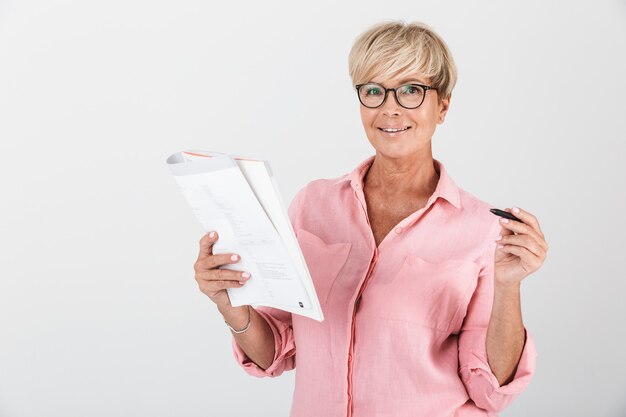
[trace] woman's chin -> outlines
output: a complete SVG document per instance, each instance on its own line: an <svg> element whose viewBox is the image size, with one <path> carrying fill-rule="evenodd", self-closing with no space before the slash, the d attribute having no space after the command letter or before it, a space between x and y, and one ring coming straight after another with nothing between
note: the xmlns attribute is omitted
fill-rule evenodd
<svg viewBox="0 0 626 417"><path fill-rule="evenodd" d="M415 149L410 149L406 147L400 146L375 146L376 153L386 158L393 159L401 159L415 154Z"/></svg>
<svg viewBox="0 0 626 417"><path fill-rule="evenodd" d="M430 146L429 143L425 143L421 146L418 145L418 138L406 136L403 138L388 138L377 136L374 141L370 141L376 152L382 156L393 159L400 158L400 159L418 154L422 150L419 148L423 148L424 151Z"/></svg>

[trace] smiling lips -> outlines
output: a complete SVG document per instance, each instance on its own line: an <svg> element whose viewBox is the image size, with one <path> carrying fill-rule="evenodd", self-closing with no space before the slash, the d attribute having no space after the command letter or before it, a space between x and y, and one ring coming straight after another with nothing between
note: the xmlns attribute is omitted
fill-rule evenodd
<svg viewBox="0 0 626 417"><path fill-rule="evenodd" d="M403 132L409 129L411 127L409 126L401 128L381 128L379 127L378 129L386 133L396 133Z"/></svg>

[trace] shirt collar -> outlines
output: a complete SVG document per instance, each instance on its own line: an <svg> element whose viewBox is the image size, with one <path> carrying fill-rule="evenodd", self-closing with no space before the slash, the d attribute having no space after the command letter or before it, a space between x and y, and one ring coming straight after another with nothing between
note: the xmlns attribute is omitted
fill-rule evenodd
<svg viewBox="0 0 626 417"><path fill-rule="evenodd" d="M448 173L443 163L433 157L434 164L439 172L439 179L435 190L429 199L428 204L433 201L438 197L442 197L456 207L461 208L459 188L458 187ZM365 173L374 160L375 156L371 156L361 163L351 172L338 179L335 183L349 182L354 190L363 189L363 180Z"/></svg>

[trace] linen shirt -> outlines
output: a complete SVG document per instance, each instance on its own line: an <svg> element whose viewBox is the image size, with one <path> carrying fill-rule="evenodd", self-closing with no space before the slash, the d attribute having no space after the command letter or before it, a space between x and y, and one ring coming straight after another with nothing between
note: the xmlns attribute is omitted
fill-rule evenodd
<svg viewBox="0 0 626 417"><path fill-rule="evenodd" d="M325 318L321 323L299 315L260 305L254 309L269 323L275 339L275 354L272 365L264 370L249 359L233 337L232 346L236 360L250 376L275 377L297 368L290 417L448 417L495 416L526 388L534 372L536 352L533 340L527 330L524 348L513 381L500 386L487 361L486 335L493 303L495 239L500 233L499 217L489 212L490 205L458 187L439 160L432 159L440 177L435 190L424 206L398 223L377 247L369 223L363 189L363 176L373 161L373 155L350 173L338 178L313 180L297 193L287 211L311 275Z"/></svg>

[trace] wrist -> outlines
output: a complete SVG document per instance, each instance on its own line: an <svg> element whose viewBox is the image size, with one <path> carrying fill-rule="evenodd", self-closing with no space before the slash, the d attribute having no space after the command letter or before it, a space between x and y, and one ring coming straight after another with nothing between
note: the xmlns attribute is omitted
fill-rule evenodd
<svg viewBox="0 0 626 417"><path fill-rule="evenodd" d="M521 296L521 283L517 282L512 283L510 282L502 282L496 280L494 283L494 298L502 300L518 300Z"/></svg>
<svg viewBox="0 0 626 417"><path fill-rule="evenodd" d="M497 275L495 275L494 278L494 284L495 288L500 289L506 291L519 291L521 287L521 280L519 281L514 281L499 279Z"/></svg>
<svg viewBox="0 0 626 417"><path fill-rule="evenodd" d="M217 308L220 313L224 316L232 316L234 317L241 316L245 317L247 313L246 314L247 309L247 305L245 305L234 307L232 305L228 304L229 305L218 305Z"/></svg>
<svg viewBox="0 0 626 417"><path fill-rule="evenodd" d="M237 330L240 330L246 327L250 320L252 312L250 311L251 307L247 305L241 305L243 306L231 307L233 306L223 307L217 307L227 325Z"/></svg>

